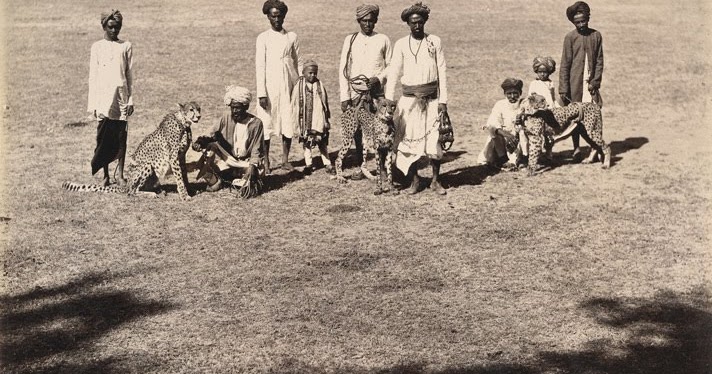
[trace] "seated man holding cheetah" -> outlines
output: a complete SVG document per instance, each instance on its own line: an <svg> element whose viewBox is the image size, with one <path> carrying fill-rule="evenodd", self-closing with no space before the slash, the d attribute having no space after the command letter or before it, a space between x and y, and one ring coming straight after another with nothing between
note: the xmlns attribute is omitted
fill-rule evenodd
<svg viewBox="0 0 712 374"><path fill-rule="evenodd" d="M215 192L222 188L223 180L235 179L233 185L241 185L245 182L251 183L259 180L264 171L264 130L261 120L247 112L252 96L248 89L239 86L231 85L226 88L224 103L228 108L208 136L200 136L193 145L194 151L202 151L203 155L198 162L199 173L197 179L204 178L208 185L207 192Z"/></svg>

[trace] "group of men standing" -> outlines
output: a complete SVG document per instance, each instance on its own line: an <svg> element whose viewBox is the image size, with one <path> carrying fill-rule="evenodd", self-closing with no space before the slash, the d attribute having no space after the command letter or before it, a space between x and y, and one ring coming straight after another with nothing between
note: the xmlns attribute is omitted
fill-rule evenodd
<svg viewBox="0 0 712 374"><path fill-rule="evenodd" d="M446 63L440 39L434 35L425 33L425 26L431 10L419 2L401 11L401 19L410 27L410 34L400 39L392 46L388 37L375 31L380 9L377 5L365 4L357 7L355 16L361 30L345 37L339 67L340 104L343 111L355 106L361 106L375 113L374 99L386 98L393 101L398 77L402 83L402 93L394 119L395 124L400 133L396 159L396 165L410 180L409 194L418 192L420 183L417 173L417 161L423 157L430 159L433 173L431 188L439 194L447 194L439 182L440 162L443 152L438 140L438 118L440 113L447 111ZM290 94L302 68L299 40L296 34L285 30L283 25L289 7L281 0L266 0L262 9L272 26L256 38L256 69L258 106L256 113L264 124L264 151L268 155L272 134L282 139L282 168L289 171L293 168L287 160L294 132L291 120ZM360 131L356 137L357 157L362 165L362 141ZM364 175L359 171L352 178L359 179ZM269 171L269 157L265 157L265 166Z"/></svg>

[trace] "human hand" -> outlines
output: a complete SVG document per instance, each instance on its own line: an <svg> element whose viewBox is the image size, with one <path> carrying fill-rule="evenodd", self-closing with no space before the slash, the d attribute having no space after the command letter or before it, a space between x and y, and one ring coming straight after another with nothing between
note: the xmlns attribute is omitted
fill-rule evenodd
<svg viewBox="0 0 712 374"><path fill-rule="evenodd" d="M267 97L260 97L259 100L259 104L262 109L267 110L269 102Z"/></svg>
<svg viewBox="0 0 712 374"><path fill-rule="evenodd" d="M496 137L498 130L496 127L488 126L489 125L485 125L481 128L486 131L487 131L489 136L492 138Z"/></svg>
<svg viewBox="0 0 712 374"><path fill-rule="evenodd" d="M199 152L208 148L208 144L214 141L215 141L214 138L206 136L200 136L193 142L192 147L192 149L197 152Z"/></svg>
<svg viewBox="0 0 712 374"><path fill-rule="evenodd" d="M564 93L560 93L559 95L562 103L564 106L569 104L569 100L566 94Z"/></svg>
<svg viewBox="0 0 712 374"><path fill-rule="evenodd" d="M246 169L243 179L247 181L252 181L257 178L258 173L256 164L250 164Z"/></svg>
<svg viewBox="0 0 712 374"><path fill-rule="evenodd" d="M132 105L127 105L126 109L127 115L127 116L131 116L133 114L134 110L134 106Z"/></svg>
<svg viewBox="0 0 712 374"><path fill-rule="evenodd" d="M341 108L342 112L348 110L352 105L351 100L346 100L341 102Z"/></svg>
<svg viewBox="0 0 712 374"><path fill-rule="evenodd" d="M441 104L438 104L438 113L447 113L447 104L443 103L439 103Z"/></svg>
<svg viewBox="0 0 712 374"><path fill-rule="evenodd" d="M516 139L516 136L508 131L503 129L497 129L496 128L495 133L502 136L505 140L508 143Z"/></svg>
<svg viewBox="0 0 712 374"><path fill-rule="evenodd" d="M374 77L369 78L368 87L370 89L375 86L379 84L380 84L380 82L379 78L378 78L374 76Z"/></svg>
<svg viewBox="0 0 712 374"><path fill-rule="evenodd" d="M589 85L588 88L588 90L592 96L593 95L598 91L598 88L593 85Z"/></svg>

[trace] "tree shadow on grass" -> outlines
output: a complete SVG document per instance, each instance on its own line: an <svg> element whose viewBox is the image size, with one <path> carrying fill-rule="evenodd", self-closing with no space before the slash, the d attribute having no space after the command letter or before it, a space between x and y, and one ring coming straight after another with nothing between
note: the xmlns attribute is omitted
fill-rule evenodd
<svg viewBox="0 0 712 374"><path fill-rule="evenodd" d="M39 287L23 294L0 297L2 312L0 318L3 340L0 344L2 359L0 366L4 372L23 373L74 373L107 372L132 371L128 369L156 365L132 354L129 361L96 356L95 342L107 334L127 323L163 313L175 307L168 303L141 299L126 291L94 289L115 277L94 273L53 288L45 289Z"/></svg>
<svg viewBox="0 0 712 374"><path fill-rule="evenodd" d="M578 373L706 374L712 372L712 308L709 292L701 286L688 294L682 295L663 290L651 298L592 298L581 303L580 308L588 313L597 324L608 328L616 335L611 338L593 339L586 343L581 351L543 351L535 354L533 358L516 362L505 362L501 351L481 358L485 363L473 365L452 366L436 370L427 368L431 365L437 366L437 362L408 362L385 368L350 368L346 372L355 373L399 374L521 374ZM273 368L275 373L310 372L320 373L329 371L292 360Z"/></svg>
<svg viewBox="0 0 712 374"><path fill-rule="evenodd" d="M594 373L638 373L699 374L712 372L712 311L709 293L701 287L689 295L678 295L669 291L661 291L651 299L633 298L594 298L582 303L581 307L590 313L597 323L621 333L622 339L601 339L589 341L585 350L577 352L546 352L539 354L544 368L554 367L569 373L587 372Z"/></svg>

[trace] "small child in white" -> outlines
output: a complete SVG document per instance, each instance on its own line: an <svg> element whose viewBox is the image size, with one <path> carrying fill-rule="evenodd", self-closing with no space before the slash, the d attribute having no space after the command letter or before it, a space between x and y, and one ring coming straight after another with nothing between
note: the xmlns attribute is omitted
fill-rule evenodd
<svg viewBox="0 0 712 374"><path fill-rule="evenodd" d="M550 80L550 75L556 71L556 63L554 59L548 56L545 57L537 56L533 61L532 67L537 76L536 80L532 81L529 85L528 93L527 97L536 94L543 96L546 100L547 105L546 108L551 109L563 106L558 95L556 95L554 83ZM549 127L545 125L542 142L546 145L543 147L547 150L542 161L547 162L552 162L552 156L551 152L553 141L553 133Z"/></svg>
<svg viewBox="0 0 712 374"><path fill-rule="evenodd" d="M537 76L536 80L530 83L529 86L527 97L533 94L538 94L545 97L547 102L547 106L549 109L559 107L558 99L558 95L555 94L555 88L553 83L550 79L550 75L556 71L556 63L554 59L548 56L545 57L537 56L533 61L532 67Z"/></svg>
<svg viewBox="0 0 712 374"><path fill-rule="evenodd" d="M294 127L294 134L299 136L299 142L303 144L304 151L305 167L303 172L306 176L313 172L311 147L317 146L320 152L323 164L329 174L334 170L327 150L330 125L329 123L330 113L327 94L325 89L318 77L318 66L316 62L309 60L304 63L302 75L296 82L291 95L292 114Z"/></svg>

